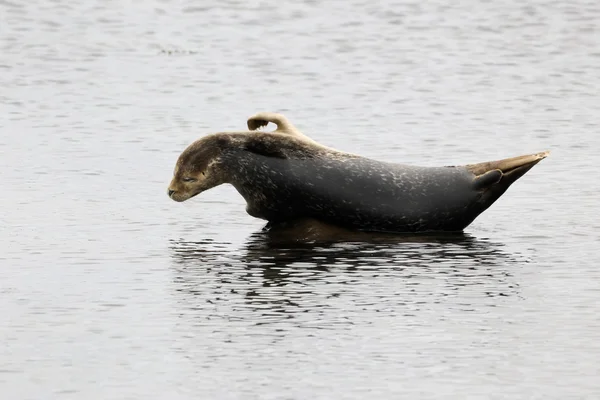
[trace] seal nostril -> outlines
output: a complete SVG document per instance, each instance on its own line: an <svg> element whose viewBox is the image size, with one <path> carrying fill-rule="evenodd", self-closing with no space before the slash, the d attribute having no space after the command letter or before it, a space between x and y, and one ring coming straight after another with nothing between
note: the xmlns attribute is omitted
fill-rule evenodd
<svg viewBox="0 0 600 400"><path fill-rule="evenodd" d="M170 189L168 191L168 195L169 197L172 196L173 193L175 193L175 191Z"/></svg>

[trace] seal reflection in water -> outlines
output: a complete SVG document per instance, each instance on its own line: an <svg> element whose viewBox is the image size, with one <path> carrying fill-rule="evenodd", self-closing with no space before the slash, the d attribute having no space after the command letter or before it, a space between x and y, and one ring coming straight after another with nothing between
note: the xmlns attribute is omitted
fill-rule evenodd
<svg viewBox="0 0 600 400"><path fill-rule="evenodd" d="M246 201L248 214L268 221L273 224L305 219L312 219L344 229L367 231L392 232L462 231L480 214L494 203L514 182L547 156L546 152L469 165L437 167L421 167L378 161L326 147L305 136L282 115L273 113L259 113L248 120L249 131L215 133L197 140L184 150L177 161L173 179L167 191L172 200L183 202L206 190L225 183L233 185ZM272 132L263 132L255 130L270 123L277 124L277 129Z"/></svg>

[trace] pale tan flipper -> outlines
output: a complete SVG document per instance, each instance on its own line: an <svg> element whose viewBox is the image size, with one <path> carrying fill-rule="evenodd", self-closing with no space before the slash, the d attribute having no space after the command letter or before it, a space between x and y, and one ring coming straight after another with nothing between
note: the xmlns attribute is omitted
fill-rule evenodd
<svg viewBox="0 0 600 400"><path fill-rule="evenodd" d="M248 118L247 123L249 130L254 131L261 127L265 126L270 122L276 125L277 129L271 133L278 134L289 135L333 154L340 154L346 157L357 158L358 156L352 153L344 152L322 144L312 139L303 133L298 129L282 114L270 112L260 112Z"/></svg>
<svg viewBox="0 0 600 400"><path fill-rule="evenodd" d="M476 176L475 181L476 188L484 189L490 187L502 180L505 184L509 185L522 176L534 166L549 155L549 151L539 153L514 157L500 160L467 165L465 167Z"/></svg>
<svg viewBox="0 0 600 400"><path fill-rule="evenodd" d="M282 133L286 133L294 135L303 135L284 115L278 113L268 112L260 112L248 118L247 125L250 130L256 130L261 127L266 126L270 122L277 126L275 132Z"/></svg>
<svg viewBox="0 0 600 400"><path fill-rule="evenodd" d="M248 118L247 123L248 128L253 131L265 126L270 122L276 125L277 129L272 132L276 133L285 134L297 137L315 144L319 144L317 142L305 135L300 131L282 114L270 112L260 112Z"/></svg>

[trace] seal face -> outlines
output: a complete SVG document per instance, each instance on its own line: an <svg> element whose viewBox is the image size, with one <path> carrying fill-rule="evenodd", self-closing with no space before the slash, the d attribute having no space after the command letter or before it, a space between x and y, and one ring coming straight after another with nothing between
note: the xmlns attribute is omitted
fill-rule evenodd
<svg viewBox="0 0 600 400"><path fill-rule="evenodd" d="M242 132L222 132L207 136L191 144L178 158L168 195L175 201L184 201L206 190L224 183L232 184L246 201L248 214L274 223L306 219L310 219L353 230L393 232L461 231L503 194L509 186L548 154L542 153L471 165L439 167L422 167L382 162L328 148L309 139L286 120L282 122L279 114L262 113L250 118L248 125L251 129L278 120L278 130L271 133L250 131Z"/></svg>
<svg viewBox="0 0 600 400"><path fill-rule="evenodd" d="M214 135L194 143L186 148L177 161L174 171L174 176L169 186L168 193L169 197L178 202L182 202L191 198L206 190L227 182L226 181L221 164L221 157L223 149L227 147L230 141L229 137L225 135Z"/></svg>

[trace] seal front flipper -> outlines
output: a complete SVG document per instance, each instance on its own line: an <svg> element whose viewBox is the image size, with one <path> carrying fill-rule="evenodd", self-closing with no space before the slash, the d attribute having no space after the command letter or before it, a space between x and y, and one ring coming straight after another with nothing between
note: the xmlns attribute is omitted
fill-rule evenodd
<svg viewBox="0 0 600 400"><path fill-rule="evenodd" d="M346 157L350 157L354 158L358 157L357 155L343 151L338 150L322 144L312 139L303 133L292 124L286 117L281 114L270 112L260 112L248 118L247 125L250 131L255 131L261 127L266 126L270 122L276 125L277 129L272 132L269 132L270 135L283 135L298 139L305 143L322 150L338 154L342 154Z"/></svg>
<svg viewBox="0 0 600 400"><path fill-rule="evenodd" d="M288 135L295 137L314 144L321 145L304 134L291 123L284 115L270 112L260 112L248 118L247 123L249 130L253 131L265 126L270 122L276 125L277 129L272 133Z"/></svg>
<svg viewBox="0 0 600 400"><path fill-rule="evenodd" d="M297 136L305 137L286 117L281 114L269 112L260 112L248 118L247 123L249 130L253 131L265 126L270 122L276 125L278 127L274 132L292 135Z"/></svg>

